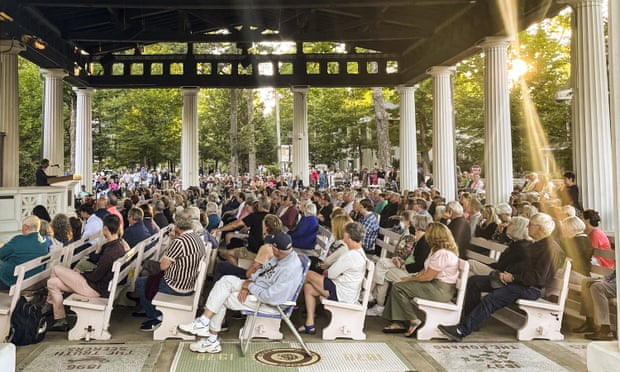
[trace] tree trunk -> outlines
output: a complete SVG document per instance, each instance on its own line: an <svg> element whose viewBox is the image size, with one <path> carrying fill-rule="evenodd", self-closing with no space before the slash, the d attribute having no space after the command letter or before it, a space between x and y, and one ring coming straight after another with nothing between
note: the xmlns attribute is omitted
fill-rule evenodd
<svg viewBox="0 0 620 372"><path fill-rule="evenodd" d="M253 108L253 90L248 88L247 93L247 101L249 132L250 132L251 140L249 143L248 160L249 173L250 177L254 177L256 174L257 165L256 162L256 141L254 140L255 136L255 128Z"/></svg>
<svg viewBox="0 0 620 372"><path fill-rule="evenodd" d="M76 142L76 127L77 95L71 95L70 114L70 163L69 165L71 174L75 173L75 164Z"/></svg>
<svg viewBox="0 0 620 372"><path fill-rule="evenodd" d="M237 95L237 89L231 89L231 114L230 121L231 125L230 132L231 156L231 161L230 165L229 174L230 174L236 177L238 176L238 118Z"/></svg>
<svg viewBox="0 0 620 372"><path fill-rule="evenodd" d="M422 148L418 150L421 154L421 159L422 163L423 171L426 176L430 174L430 165L429 150L430 146L427 146L427 132L428 124L427 119L425 115L420 115L420 119L418 125L420 132L419 136L420 140L423 144Z"/></svg>
<svg viewBox="0 0 620 372"><path fill-rule="evenodd" d="M372 88L372 93L375 116L377 135L377 157L378 167L385 169L390 162L390 152L389 129L389 125L388 116L386 111L383 93L381 88L377 87Z"/></svg>

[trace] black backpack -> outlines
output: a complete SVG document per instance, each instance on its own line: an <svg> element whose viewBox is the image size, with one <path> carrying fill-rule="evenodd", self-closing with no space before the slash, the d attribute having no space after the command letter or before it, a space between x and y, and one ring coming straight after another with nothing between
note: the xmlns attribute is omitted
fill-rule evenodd
<svg viewBox="0 0 620 372"><path fill-rule="evenodd" d="M18 346L34 344L38 343L44 339L48 327L47 318L42 312L42 308L34 303L26 301L25 297L21 296L16 305L11 317L11 331L12 335L11 342Z"/></svg>

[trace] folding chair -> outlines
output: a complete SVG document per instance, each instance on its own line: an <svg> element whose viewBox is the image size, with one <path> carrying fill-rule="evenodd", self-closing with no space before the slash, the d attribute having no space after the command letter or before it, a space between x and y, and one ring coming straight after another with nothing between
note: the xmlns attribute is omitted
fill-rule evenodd
<svg viewBox="0 0 620 372"><path fill-rule="evenodd" d="M280 320L283 319L302 347L308 356L312 355L290 319L293 310L296 305L296 301L302 288L310 266L310 261L307 256L300 255L300 259L302 263L303 273L301 280L291 300L278 304L269 304L263 303L256 299L257 305L255 310L242 310L241 313L247 316L244 326L239 333L240 346L242 354L244 357L251 341L255 337L255 329L257 322L257 318L260 318L259 322L264 319L268 321L267 323L269 327L275 327L273 320L277 326L275 330L282 339L279 329ZM260 311L260 307L277 310L277 313L273 313Z"/></svg>

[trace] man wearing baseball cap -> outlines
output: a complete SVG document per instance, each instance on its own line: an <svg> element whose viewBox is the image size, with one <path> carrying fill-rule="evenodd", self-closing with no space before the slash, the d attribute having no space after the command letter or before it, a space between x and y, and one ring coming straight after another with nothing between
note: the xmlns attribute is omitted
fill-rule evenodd
<svg viewBox="0 0 620 372"><path fill-rule="evenodd" d="M245 280L235 276L227 275L221 278L212 289L207 299L203 314L192 322L188 324L181 324L177 327L182 331L202 337L200 340L190 345L190 351L205 353L220 353L222 349L218 337L227 309L238 310L255 310L257 303L254 297L264 303L271 304L278 304L292 298L301 280L303 271L302 264L298 256L292 248L292 244L290 236L282 231L275 234L266 236L264 240L266 244L271 244L274 256L264 263L250 278ZM260 309L268 312L272 309ZM248 298L250 293L254 298Z"/></svg>

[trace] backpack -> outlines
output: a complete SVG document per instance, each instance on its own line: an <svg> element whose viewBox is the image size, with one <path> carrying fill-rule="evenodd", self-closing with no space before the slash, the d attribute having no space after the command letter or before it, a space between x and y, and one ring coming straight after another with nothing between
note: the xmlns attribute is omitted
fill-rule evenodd
<svg viewBox="0 0 620 372"><path fill-rule="evenodd" d="M34 344L38 343L44 339L48 327L47 318L42 312L42 308L34 303L26 301L25 297L21 296L17 303L15 308L12 313L11 318L11 334L12 332L11 342L18 346Z"/></svg>

